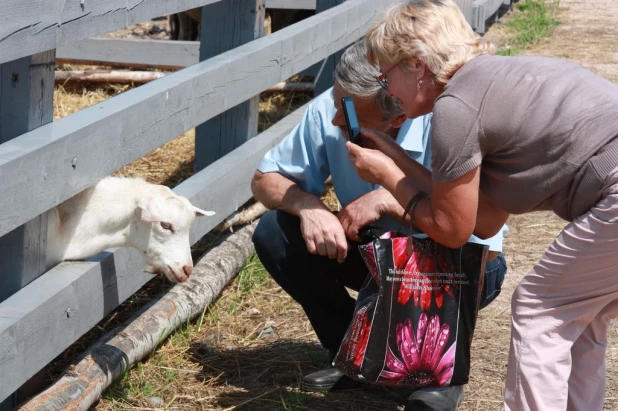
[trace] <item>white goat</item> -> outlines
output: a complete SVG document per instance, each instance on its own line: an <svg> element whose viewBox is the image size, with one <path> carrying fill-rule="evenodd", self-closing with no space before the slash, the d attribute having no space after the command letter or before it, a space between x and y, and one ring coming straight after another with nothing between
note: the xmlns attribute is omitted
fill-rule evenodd
<svg viewBox="0 0 618 411"><path fill-rule="evenodd" d="M190 250L189 233L190 227L196 216L212 216L214 212L201 210L193 206L188 199L177 195L168 187L148 183L138 178L108 177L88 189L50 210L48 221L47 246L47 266L50 267L64 260L77 260L92 256L110 247L133 247L140 251L147 261L148 266L145 271L164 275L172 282L184 282L192 272L193 264Z"/></svg>

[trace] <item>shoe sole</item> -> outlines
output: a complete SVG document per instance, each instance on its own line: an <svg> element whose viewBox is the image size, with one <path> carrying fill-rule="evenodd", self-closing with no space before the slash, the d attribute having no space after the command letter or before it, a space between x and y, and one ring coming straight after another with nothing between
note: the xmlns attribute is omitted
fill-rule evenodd
<svg viewBox="0 0 618 411"><path fill-rule="evenodd" d="M307 392L328 392L349 390L356 389L360 387L362 383L355 381L347 381L343 382L339 382L335 384L323 385L309 384L301 381L300 390Z"/></svg>

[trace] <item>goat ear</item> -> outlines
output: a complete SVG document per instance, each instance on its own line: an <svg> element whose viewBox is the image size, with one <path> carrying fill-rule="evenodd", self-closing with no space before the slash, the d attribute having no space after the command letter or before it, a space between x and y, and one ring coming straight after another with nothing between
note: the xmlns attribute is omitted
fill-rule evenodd
<svg viewBox="0 0 618 411"><path fill-rule="evenodd" d="M159 199L153 196L147 196L139 199L137 203L137 207L136 212L137 216L144 222L156 222L163 221L164 217L162 212L161 203Z"/></svg>
<svg viewBox="0 0 618 411"><path fill-rule="evenodd" d="M213 211L208 211L200 209L196 207L193 207L193 208L195 212L196 216L210 216L215 215L215 212Z"/></svg>

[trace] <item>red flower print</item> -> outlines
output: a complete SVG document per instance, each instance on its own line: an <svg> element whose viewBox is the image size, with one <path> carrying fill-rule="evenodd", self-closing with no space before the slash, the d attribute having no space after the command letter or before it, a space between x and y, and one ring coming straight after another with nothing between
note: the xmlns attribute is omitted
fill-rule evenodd
<svg viewBox="0 0 618 411"><path fill-rule="evenodd" d="M367 307L364 307L357 311L350 327L351 332L350 337L345 339L342 343L340 350L345 356L345 363L344 367L348 368L347 372L350 375L358 371L360 368L364 359L372 324L367 311Z"/></svg>
<svg viewBox="0 0 618 411"><path fill-rule="evenodd" d="M445 386L449 384L453 374L456 347L454 343L446 350L446 346L450 333L450 328L448 324L440 325L439 317L435 315L428 319L426 314L422 313L418 320L416 334L410 319L406 319L404 323L397 324L396 330L397 352L399 357L395 355L391 349L387 346L386 363L387 370L383 370L380 375L383 379L391 381L395 384L411 387Z"/></svg>
<svg viewBox="0 0 618 411"><path fill-rule="evenodd" d="M398 275L403 277L401 281L396 281L397 303L404 305L412 298L415 306L419 306L424 311L428 311L432 304L432 295L438 309L443 306L443 292L454 295L449 285L443 282L444 278L437 275L438 272L452 272L456 268L440 257L436 259L436 250L432 243L415 241L410 256L406 252L406 245L408 240L404 238L393 239L393 252L395 269Z"/></svg>

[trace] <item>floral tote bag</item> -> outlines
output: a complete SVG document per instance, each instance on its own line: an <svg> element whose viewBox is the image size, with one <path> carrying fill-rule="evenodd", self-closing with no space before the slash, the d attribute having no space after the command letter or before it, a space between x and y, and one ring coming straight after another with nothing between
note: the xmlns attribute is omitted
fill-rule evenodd
<svg viewBox="0 0 618 411"><path fill-rule="evenodd" d="M348 376L358 380L383 385L394 385L415 388L461 385L468 382L470 363L470 348L476 321L488 247L483 245L468 243L457 249L448 248L428 238L421 239L388 232L382 237L359 247L370 273L365 286L360 292L357 300L354 317L333 363Z"/></svg>

